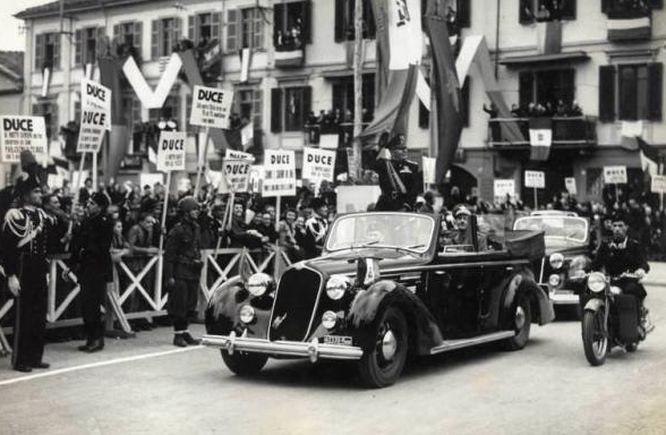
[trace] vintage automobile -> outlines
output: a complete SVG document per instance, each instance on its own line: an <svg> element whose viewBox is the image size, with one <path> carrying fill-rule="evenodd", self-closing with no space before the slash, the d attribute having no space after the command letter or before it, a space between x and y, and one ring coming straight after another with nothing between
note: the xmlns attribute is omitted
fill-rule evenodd
<svg viewBox="0 0 666 435"><path fill-rule="evenodd" d="M543 256L543 236L541 232L519 232L507 234L500 250L477 251L478 242L454 245L444 242L439 216L396 212L341 214L331 225L322 256L295 264L283 272L277 284L268 274L258 273L244 279L237 276L214 291L207 307L205 318L207 333L203 338L203 345L221 349L222 357L229 369L239 375L250 375L262 369L268 357L350 360L357 361L361 379L369 386L382 387L394 383L402 372L408 353L430 355L489 342L501 342L509 350L522 349L527 343L532 323L545 324L554 319L553 309L547 295L535 282L529 263ZM476 240L477 223L474 215L467 230L470 240Z"/></svg>
<svg viewBox="0 0 666 435"><path fill-rule="evenodd" d="M514 224L514 230L530 230L543 231L545 240L545 255L533 269L538 272L537 276L539 285L548 292L549 296L556 308L560 307L579 308L579 294L582 289L580 281L575 279L577 275L581 273L589 266L591 255L589 223L586 218L578 217L575 213L563 212L552 212L548 214L535 214L517 219Z"/></svg>

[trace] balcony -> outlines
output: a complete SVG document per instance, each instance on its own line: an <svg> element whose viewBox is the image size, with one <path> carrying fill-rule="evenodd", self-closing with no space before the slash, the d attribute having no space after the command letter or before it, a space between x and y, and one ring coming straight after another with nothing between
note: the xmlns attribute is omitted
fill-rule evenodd
<svg viewBox="0 0 666 435"><path fill-rule="evenodd" d="M607 39L614 42L644 40L649 40L652 34L651 27L651 12L650 7L646 2L612 1L605 11L608 17L607 26Z"/></svg>
<svg viewBox="0 0 666 435"><path fill-rule="evenodd" d="M578 116L574 117L555 117L549 118L552 122L552 147L561 149L587 147L596 145L597 141L596 134L596 117L586 116ZM497 148L504 148L519 149L530 145L529 136L529 118L495 118L489 120L489 146ZM516 123L525 140L519 142L511 141L504 136L502 124Z"/></svg>
<svg viewBox="0 0 666 435"><path fill-rule="evenodd" d="M275 67L283 69L298 68L303 66L305 59L304 45L301 41L290 38L285 38L285 41L279 44L274 44L275 52Z"/></svg>

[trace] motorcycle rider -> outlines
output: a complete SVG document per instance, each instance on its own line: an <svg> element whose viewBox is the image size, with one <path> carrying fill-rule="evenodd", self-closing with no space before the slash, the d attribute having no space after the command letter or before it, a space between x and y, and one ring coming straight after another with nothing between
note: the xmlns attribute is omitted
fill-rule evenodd
<svg viewBox="0 0 666 435"><path fill-rule="evenodd" d="M648 316L649 311L644 305L644 300L647 295L645 288L640 282L650 270L646 258L645 251L637 241L627 237L628 225L627 215L618 214L612 218L612 238L602 243L592 264L592 270L603 270L612 277L617 278L616 282L625 294L631 294L635 296L638 303L642 329L646 334L655 328ZM627 272L637 276L638 280L621 276Z"/></svg>

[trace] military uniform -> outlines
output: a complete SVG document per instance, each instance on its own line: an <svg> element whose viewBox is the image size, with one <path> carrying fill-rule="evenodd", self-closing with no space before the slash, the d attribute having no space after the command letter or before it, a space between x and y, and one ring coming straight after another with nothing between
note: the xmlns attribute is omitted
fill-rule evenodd
<svg viewBox="0 0 666 435"><path fill-rule="evenodd" d="M33 367L39 367L43 365L42 359L44 350L44 335L46 322L48 289L47 282L48 265L47 256L48 235L55 223L41 208L27 206L8 210L6 214L0 237L2 248L2 265L8 278L13 275L19 279L20 291L16 301L16 308L12 362L14 368L23 371L28 371Z"/></svg>
<svg viewBox="0 0 666 435"><path fill-rule="evenodd" d="M323 217L318 215L314 215L306 221L306 233L304 243L304 248L308 258L313 258L318 256L321 254L328 229L328 221Z"/></svg>
<svg viewBox="0 0 666 435"><path fill-rule="evenodd" d="M418 194L422 185L418 164L408 160L403 160L379 158L373 169L379 174L379 184L382 191L375 208L378 211L388 211L409 210L413 209Z"/></svg>

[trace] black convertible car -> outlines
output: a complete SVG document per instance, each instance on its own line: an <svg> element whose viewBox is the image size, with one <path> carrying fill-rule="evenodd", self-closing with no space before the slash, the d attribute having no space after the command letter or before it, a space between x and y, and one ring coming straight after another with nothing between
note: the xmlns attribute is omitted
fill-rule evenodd
<svg viewBox="0 0 666 435"><path fill-rule="evenodd" d="M401 374L408 354L429 355L489 342L502 342L508 350L522 349L528 341L531 323L546 324L554 319L552 304L547 295L535 282L529 263L544 255L543 232L506 232L502 239L493 239L493 250L479 252L476 217L471 215L466 240L475 241L468 244L447 244L439 216L394 212L342 214L331 225L322 256L295 264L284 272L277 283L267 274L260 273L230 280L214 291L205 315L207 334L203 338L203 345L220 348L225 364L238 375L250 375L262 369L268 357L351 360L357 361L362 380L369 386L382 387L394 383Z"/></svg>

